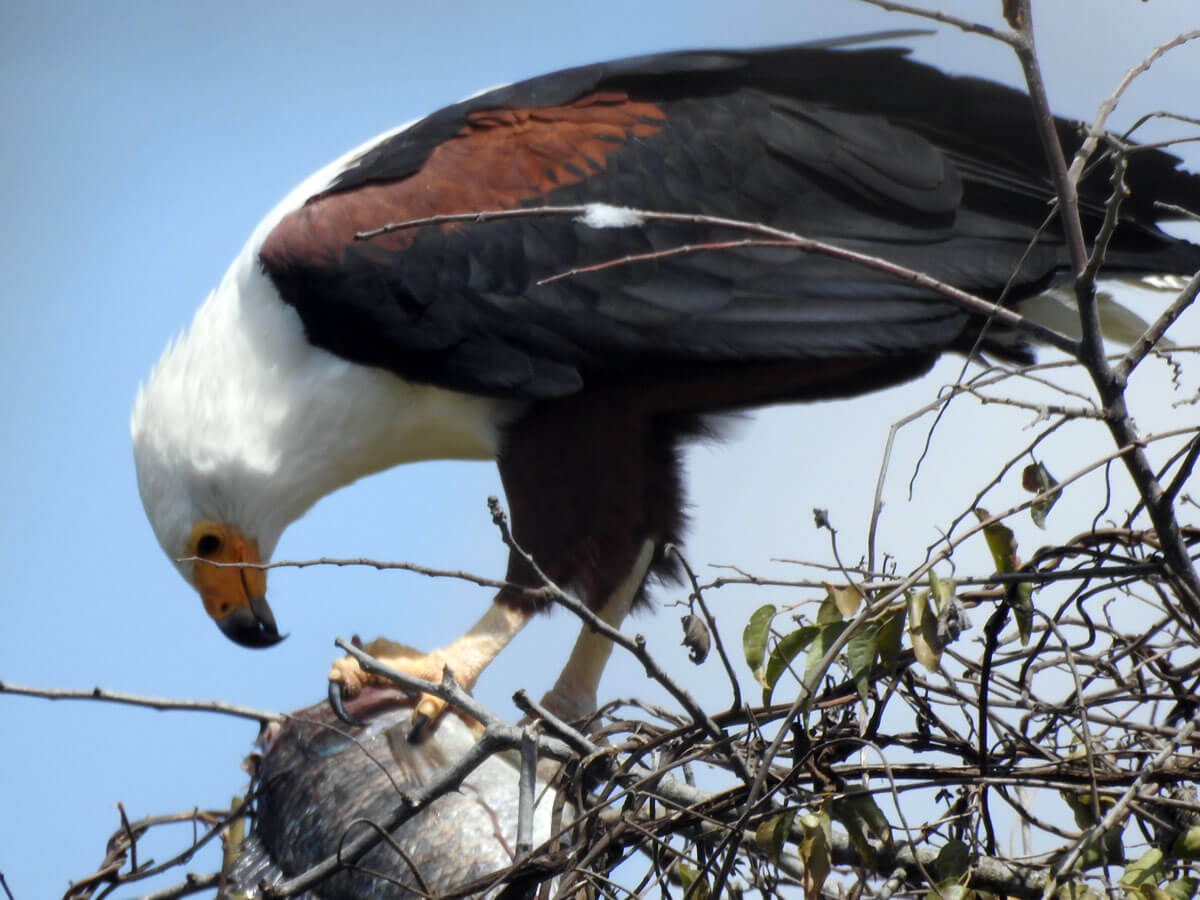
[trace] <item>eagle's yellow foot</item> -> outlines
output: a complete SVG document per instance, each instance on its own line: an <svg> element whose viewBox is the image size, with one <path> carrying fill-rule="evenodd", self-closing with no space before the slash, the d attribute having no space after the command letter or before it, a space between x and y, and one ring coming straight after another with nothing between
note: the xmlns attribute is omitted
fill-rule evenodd
<svg viewBox="0 0 1200 900"><path fill-rule="evenodd" d="M449 669L459 686L469 691L473 687L482 671L527 621L532 611L515 609L495 601L481 619L465 634L441 650L426 653L383 639L371 642L364 649L382 663L405 673L440 685L444 669ZM337 713L342 697L352 697L368 683L391 683L380 677L367 675L351 656L335 662L330 672L331 700ZM417 699L409 741L417 741L444 713L448 704L439 698L422 693Z"/></svg>
<svg viewBox="0 0 1200 900"><path fill-rule="evenodd" d="M470 690L476 679L469 674L465 679L460 676L444 651L423 652L379 637L362 648L382 664L414 677L440 684L445 669L449 668L462 688ZM358 724L340 708L342 699L355 697L367 683L394 685L387 677L365 673L353 656L346 656L333 662L328 678L331 684L330 698L336 713L350 724ZM409 736L410 740L419 740L428 728L436 724L447 708L447 702L430 694L421 693L417 698L413 716L413 725Z"/></svg>

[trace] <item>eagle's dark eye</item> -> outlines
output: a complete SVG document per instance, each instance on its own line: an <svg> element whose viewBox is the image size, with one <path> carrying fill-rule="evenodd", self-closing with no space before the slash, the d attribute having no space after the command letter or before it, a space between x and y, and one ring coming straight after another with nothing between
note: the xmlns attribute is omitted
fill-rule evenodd
<svg viewBox="0 0 1200 900"><path fill-rule="evenodd" d="M198 539L196 547L196 555L200 557L209 557L216 554L221 549L221 538L214 534L205 534Z"/></svg>

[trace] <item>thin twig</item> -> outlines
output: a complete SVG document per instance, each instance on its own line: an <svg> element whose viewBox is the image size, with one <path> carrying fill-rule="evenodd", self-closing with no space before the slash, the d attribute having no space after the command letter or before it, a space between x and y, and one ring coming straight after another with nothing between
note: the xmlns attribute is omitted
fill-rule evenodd
<svg viewBox="0 0 1200 900"><path fill-rule="evenodd" d="M1126 72L1112 92L1101 104L1094 119L1089 126L1087 136L1076 153L1067 175L1074 183L1078 183L1083 173L1084 166L1094 153L1105 132L1105 126L1109 117L1116 108L1122 96L1135 79L1149 70L1153 63L1171 50L1200 37L1200 30L1193 30L1178 35L1158 46L1141 61Z"/></svg>
<svg viewBox="0 0 1200 900"><path fill-rule="evenodd" d="M211 873L203 875L197 875L189 873L185 876L185 881L179 884L158 890L142 896L139 900L173 900L211 889L219 886L221 877L220 873Z"/></svg>
<svg viewBox="0 0 1200 900"><path fill-rule="evenodd" d="M172 710L208 712L253 720L262 723L281 722L287 717L283 714L265 711L220 701L201 701L163 698L113 691L97 687L85 690L32 687L0 681L0 692L53 700L84 700L108 702L160 710Z"/></svg>
<svg viewBox="0 0 1200 900"><path fill-rule="evenodd" d="M323 557L306 560L283 560L265 563L237 562L222 562L201 557L176 557L175 562L201 563L216 568L237 568L267 570L282 568L294 568L301 569L317 566L346 567L364 567L385 571L395 570L410 572L432 578L447 578L465 581L480 586L513 592L537 599L542 592L502 580L491 579L462 570L439 569L402 561L387 561L364 557L345 558Z"/></svg>
<svg viewBox="0 0 1200 900"><path fill-rule="evenodd" d="M1108 810L1070 849L1056 865L1045 885L1042 895L1045 900L1053 896L1061 879L1072 870L1081 853L1125 817L1132 802L1149 779L1150 774L1161 767L1177 750L1197 728L1198 719L1194 717L1178 730L1174 740L1168 742L1158 754L1148 763L1122 795Z"/></svg>
<svg viewBox="0 0 1200 900"><path fill-rule="evenodd" d="M1011 34L984 24L955 16L936 10L931 10L889 0L858 0L889 12L899 12L949 25L963 32L982 35L1010 45L1015 44L1016 38Z"/></svg>
<svg viewBox="0 0 1200 900"><path fill-rule="evenodd" d="M1076 355L1084 364L1093 380L1108 417L1107 424L1117 446L1134 446L1133 451L1123 455L1123 461L1163 542L1163 553L1177 579L1179 600L1187 616L1195 623L1200 623L1200 577L1190 562L1170 504L1163 502L1161 489L1154 477L1149 461L1138 445L1140 437L1125 402L1125 379L1106 362L1098 313L1094 278L1087 277L1088 259L1078 201L1078 186L1068 170L1049 105L1034 47L1031 0L1011 0L1021 40L1013 46L1023 69L1034 112L1035 123L1060 205L1060 215L1072 270L1076 278L1076 296L1082 332Z"/></svg>
<svg viewBox="0 0 1200 900"><path fill-rule="evenodd" d="M1198 435L1189 443L1186 455L1181 462L1177 471L1171 482L1164 491L1164 502L1174 503L1176 497L1189 479L1200 454L1200 435Z"/></svg>
<svg viewBox="0 0 1200 900"><path fill-rule="evenodd" d="M533 726L528 724L523 730L520 745L520 758L521 762L519 772L517 833L515 850L516 862L526 858L532 849L533 820L536 785L537 749Z"/></svg>
<svg viewBox="0 0 1200 900"><path fill-rule="evenodd" d="M1152 351L1156 348L1170 326L1192 305L1200 291L1200 271L1187 284L1140 338L1133 344L1114 368L1115 377L1123 381L1127 379L1140 362Z"/></svg>

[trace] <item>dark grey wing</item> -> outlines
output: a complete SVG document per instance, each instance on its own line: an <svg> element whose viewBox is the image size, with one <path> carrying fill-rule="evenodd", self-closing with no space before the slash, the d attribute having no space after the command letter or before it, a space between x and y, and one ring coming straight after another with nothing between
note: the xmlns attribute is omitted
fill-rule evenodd
<svg viewBox="0 0 1200 900"><path fill-rule="evenodd" d="M566 396L592 380L649 376L662 371L800 360L908 360L972 346L980 324L937 293L854 263L784 248L754 247L690 252L628 262L545 282L562 272L746 235L723 228L653 223L601 230L564 217L526 217L479 224L427 227L356 242L355 231L433 214L596 202L662 211L700 213L767 224L899 263L985 297L1018 301L1049 286L1067 267L1058 230L1042 228L1050 195L1023 95L983 81L949 78L892 50L809 49L667 55L549 75L449 108L374 148L327 190L284 219L264 242L260 259L286 301L298 310L311 342L355 362L383 367L409 379L470 392L535 397ZM1138 189L1109 255L1115 268L1133 272L1191 272L1200 266L1200 248L1168 237L1155 228L1154 198L1200 207L1200 177L1177 172L1165 153L1135 154L1130 179ZM1082 195L1094 227L1106 187L1094 178ZM988 350L1020 357L1028 351L996 330Z"/></svg>

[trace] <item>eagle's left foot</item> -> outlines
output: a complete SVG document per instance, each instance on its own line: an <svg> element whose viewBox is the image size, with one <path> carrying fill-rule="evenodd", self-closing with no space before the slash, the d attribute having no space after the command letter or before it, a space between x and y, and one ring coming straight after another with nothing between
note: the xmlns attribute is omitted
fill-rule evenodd
<svg viewBox="0 0 1200 900"><path fill-rule="evenodd" d="M454 665L443 651L423 652L379 637L362 648L382 664L411 676L437 684L441 683L444 670L448 668L460 685L468 691L474 685L474 678L464 682L459 676ZM341 719L352 725L360 724L346 713L340 701L356 696L368 683L395 685L386 677L366 673L351 655L334 661L329 674L331 706ZM430 727L434 726L447 709L447 702L430 694L422 693L417 696L409 739L419 741Z"/></svg>

